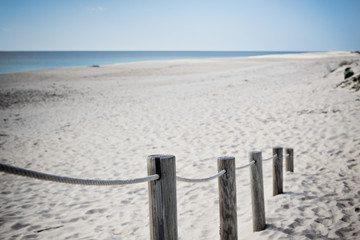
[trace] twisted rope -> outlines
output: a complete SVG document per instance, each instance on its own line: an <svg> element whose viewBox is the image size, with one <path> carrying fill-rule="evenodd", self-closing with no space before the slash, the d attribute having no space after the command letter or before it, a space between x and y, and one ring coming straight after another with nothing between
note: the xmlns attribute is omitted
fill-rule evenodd
<svg viewBox="0 0 360 240"><path fill-rule="evenodd" d="M5 172L11 174L43 180L55 182L68 183L68 184L91 185L121 185L138 183L152 181L159 179L159 175L156 174L140 178L129 179L123 180L107 180L85 179L81 179L68 177L60 176L49 174L39 172L13 166L0 163L0 171Z"/></svg>
<svg viewBox="0 0 360 240"><path fill-rule="evenodd" d="M203 182L211 180L221 176L226 172L225 170L221 170L220 172L212 176L206 178L194 179L185 178L177 176L176 175L176 179L179 181L186 182L194 182L192 183L197 182L195 183L199 182Z"/></svg>
<svg viewBox="0 0 360 240"><path fill-rule="evenodd" d="M247 164L246 164L242 166L236 167L236 169L242 169L252 165L256 163L255 162L253 159L252 161Z"/></svg>
<svg viewBox="0 0 360 240"><path fill-rule="evenodd" d="M264 159L262 159L263 162L266 161L270 160L277 157L277 154L276 154L271 157Z"/></svg>

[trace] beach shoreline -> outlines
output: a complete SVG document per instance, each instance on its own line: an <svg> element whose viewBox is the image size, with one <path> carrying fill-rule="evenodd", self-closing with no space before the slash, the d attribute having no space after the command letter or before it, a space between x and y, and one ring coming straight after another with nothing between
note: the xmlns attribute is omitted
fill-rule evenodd
<svg viewBox="0 0 360 240"><path fill-rule="evenodd" d="M0 51L0 74L34 70L49 69L63 67L72 67L91 66L95 67L109 65L119 63L129 63L149 61L164 61L180 59L199 59L224 58L241 57L277 54L302 53L301 52L287 51Z"/></svg>
<svg viewBox="0 0 360 240"><path fill-rule="evenodd" d="M46 69L0 75L0 143L2 163L63 176L97 179L122 179L146 176L146 156L154 154L171 154L176 156L177 174L183 177L198 178L209 176L217 172L216 158L224 155L235 156L238 167L248 162L248 152L261 149L264 159L272 154L271 148L275 146L292 147L295 153L295 173L284 173L284 194L272 197L272 171L270 162L263 164L267 229L260 232L252 233L249 169L239 170L236 174L239 239L325 239L355 239L360 237L360 192L358 188L360 181L360 124L360 94L349 87L335 87L344 80L344 70L350 66L357 75L360 71L360 54L345 52L327 52L261 56L251 57L153 61L115 64L96 67L77 67ZM99 187L77 186L46 182L0 173L1 186L0 211L0 235L7 239L64 239L68 238L99 239L149 239L149 229L147 183L126 186ZM177 191L179 239L219 239L219 224L217 180L194 184L177 182Z"/></svg>

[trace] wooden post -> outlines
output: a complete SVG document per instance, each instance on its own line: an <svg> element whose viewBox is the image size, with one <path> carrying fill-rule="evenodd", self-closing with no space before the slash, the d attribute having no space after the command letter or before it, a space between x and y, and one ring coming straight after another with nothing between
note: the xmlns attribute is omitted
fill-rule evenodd
<svg viewBox="0 0 360 240"><path fill-rule="evenodd" d="M273 196L283 193L283 161L282 150L284 150L280 147L274 147L273 150L273 155L275 155L277 156L273 158L273 166L272 170L273 178Z"/></svg>
<svg viewBox="0 0 360 240"><path fill-rule="evenodd" d="M218 165L218 171L224 170L226 171L223 175L218 178L219 199L220 221L220 240L236 239L238 238L237 227L237 212L236 189L236 184L235 161L235 157L220 157L217 159Z"/></svg>
<svg viewBox="0 0 360 240"><path fill-rule="evenodd" d="M285 149L286 159L286 171L294 172L293 154L293 148L287 148Z"/></svg>
<svg viewBox="0 0 360 240"><path fill-rule="evenodd" d="M157 180L148 182L149 207L150 229L150 240L167 240L178 239L177 224L177 210L176 187L176 171L175 156L171 155L152 155L147 157L148 175L158 174L161 177Z"/></svg>
<svg viewBox="0 0 360 240"><path fill-rule="evenodd" d="M252 203L252 209L253 229L254 232L264 230L266 225L265 218L264 193L263 182L262 159L262 152L257 151L250 153L249 157L249 161L255 161L255 164L251 165L250 168L251 195Z"/></svg>

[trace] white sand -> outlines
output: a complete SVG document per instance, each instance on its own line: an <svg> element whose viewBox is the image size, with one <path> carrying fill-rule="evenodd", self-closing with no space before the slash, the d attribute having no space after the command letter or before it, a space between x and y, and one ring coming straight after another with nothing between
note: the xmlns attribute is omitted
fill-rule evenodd
<svg viewBox="0 0 360 240"><path fill-rule="evenodd" d="M360 239L360 123L360 93L343 88L334 88L343 78L345 66L337 67L342 60L353 61L351 67L360 73L360 55L338 52L227 59L166 61L122 64L106 66L55 69L0 75L1 102L0 134L1 162L38 171L79 178L122 179L147 176L146 155L161 153L175 155L177 159L177 172L179 176L191 178L207 177L217 172L216 158L225 155L235 156L237 166L248 163L248 153L253 150L263 150L263 158L271 156L273 146L293 147L295 152L295 173L284 173L284 194L272 197L271 162L263 162L267 229L257 233L252 233L249 169L237 170L238 239ZM95 186L79 186L48 182L0 173L1 188L0 209L0 239L149 239L148 199L146 183L126 186L99 187ZM179 239L219 239L219 221L217 179L203 183L177 183Z"/></svg>

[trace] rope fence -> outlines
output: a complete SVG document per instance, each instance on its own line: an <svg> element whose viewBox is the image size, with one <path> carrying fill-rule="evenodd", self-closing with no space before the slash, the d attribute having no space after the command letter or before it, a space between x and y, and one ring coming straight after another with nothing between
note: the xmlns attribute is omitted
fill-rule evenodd
<svg viewBox="0 0 360 240"><path fill-rule="evenodd" d="M147 157L148 171L148 176L139 178L116 180L84 179L61 176L39 172L0 163L0 171L11 174L48 181L72 184L105 186L114 185L122 185L148 182L149 200L150 236L151 240L162 240L177 239L177 218L176 181L195 183L209 181L218 178L220 222L220 240L237 239L237 216L236 193L236 170L250 167L250 180L253 223L253 231L260 231L264 229L266 225L265 216L263 183L262 162L273 159L272 171L273 175L273 196L283 193L283 155L285 158L285 164L286 171L293 172L294 166L293 162L294 154L292 148L286 148L284 156L282 147L273 147L273 156L266 158L262 158L262 152L251 152L249 156L249 163L235 167L235 157L218 157L218 173L208 177L194 179L176 176L175 156L171 155L151 155Z"/></svg>
<svg viewBox="0 0 360 240"><path fill-rule="evenodd" d="M265 161L271 160L277 157L276 153L274 156L273 154L273 156L268 158L262 159L263 163Z"/></svg>
<svg viewBox="0 0 360 240"><path fill-rule="evenodd" d="M0 171L16 175L48 181L64 183L70 184L85 185L110 186L108 185L122 185L139 183L157 180L159 179L159 175L155 174L150 176L139 178L120 180L109 180L87 179L83 179L67 177L44 173L17 167L5 164L0 163ZM208 177L195 179L188 178L177 176L176 177L177 180L183 182L188 182L192 183L203 182L209 181L217 178L226 173L225 169L221 171L214 175ZM236 169L242 169L250 166L256 163L252 161L242 166L236 167ZM273 157L262 159L262 161L267 161L276 158L276 153Z"/></svg>
<svg viewBox="0 0 360 240"><path fill-rule="evenodd" d="M256 163L256 161L252 160L254 161L249 162L249 163L242 166L236 167L236 169L242 169L252 165Z"/></svg>
<svg viewBox="0 0 360 240"><path fill-rule="evenodd" d="M153 181L159 179L159 175L155 174L153 175L140 178L129 179L123 180L107 180L87 179L83 179L75 178L60 176L49 174L39 172L13 166L0 163L0 171L5 172L11 174L32 178L48 181L64 183L70 184L85 185L110 186L108 185L120 185L140 183L144 182Z"/></svg>
<svg viewBox="0 0 360 240"><path fill-rule="evenodd" d="M201 182L209 181L211 180L219 177L226 173L226 171L225 170L221 170L221 171L214 175L209 177L204 178L194 179L187 178L176 176L176 178L178 181L194 183Z"/></svg>

